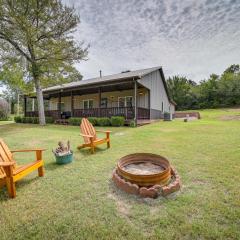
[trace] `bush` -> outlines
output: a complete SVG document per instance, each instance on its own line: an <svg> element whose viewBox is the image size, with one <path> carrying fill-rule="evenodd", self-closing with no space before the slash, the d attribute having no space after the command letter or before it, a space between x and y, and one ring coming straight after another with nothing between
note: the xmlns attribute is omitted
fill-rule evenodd
<svg viewBox="0 0 240 240"><path fill-rule="evenodd" d="M22 117L22 123L27 123L28 119L28 117Z"/></svg>
<svg viewBox="0 0 240 240"><path fill-rule="evenodd" d="M100 126L111 126L111 123L110 118L102 117L104 118L97 118L97 124L95 125Z"/></svg>
<svg viewBox="0 0 240 240"><path fill-rule="evenodd" d="M121 116L115 116L111 117L111 125L117 127L124 126L125 120L125 118Z"/></svg>
<svg viewBox="0 0 240 240"><path fill-rule="evenodd" d="M70 125L79 126L81 123L82 118L71 118L70 117L69 122Z"/></svg>
<svg viewBox="0 0 240 240"><path fill-rule="evenodd" d="M21 123L22 121L22 117L20 116L16 116L15 115L14 120L16 123Z"/></svg>
<svg viewBox="0 0 240 240"><path fill-rule="evenodd" d="M97 124L98 118L96 117L89 117L88 119L90 123L94 126L98 125Z"/></svg>
<svg viewBox="0 0 240 240"><path fill-rule="evenodd" d="M132 128L136 127L136 124L134 120L133 119L130 123L130 127L134 127Z"/></svg>
<svg viewBox="0 0 240 240"><path fill-rule="evenodd" d="M39 122L39 118L37 117L32 117L32 123L34 124L38 124Z"/></svg>
<svg viewBox="0 0 240 240"><path fill-rule="evenodd" d="M53 117L47 117L45 118L46 122L46 123L50 124L54 123L54 121ZM38 122L37 123L39 122L38 118L37 117Z"/></svg>
<svg viewBox="0 0 240 240"><path fill-rule="evenodd" d="M8 120L10 112L10 110L9 105L7 101L1 98L0 99L0 120Z"/></svg>
<svg viewBox="0 0 240 240"><path fill-rule="evenodd" d="M39 122L39 118L37 117L27 117L15 116L14 119L15 122L18 123L27 123L38 124ZM48 124L54 123L54 119L51 117L46 117L45 119Z"/></svg>

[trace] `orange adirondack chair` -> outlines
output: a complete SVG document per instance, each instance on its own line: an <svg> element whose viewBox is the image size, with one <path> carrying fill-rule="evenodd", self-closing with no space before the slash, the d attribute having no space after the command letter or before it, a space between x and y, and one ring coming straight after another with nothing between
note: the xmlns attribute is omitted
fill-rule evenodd
<svg viewBox="0 0 240 240"><path fill-rule="evenodd" d="M110 148L110 135L111 131L96 131L91 123L85 118L83 118L81 122L80 128L81 134L80 134L83 138L85 143L81 145L78 146L78 149L89 147L91 148L91 153L93 154L95 151L95 147L98 145L105 143L107 143L107 147ZM101 132L106 133L106 138L97 138L96 132Z"/></svg>
<svg viewBox="0 0 240 240"><path fill-rule="evenodd" d="M33 171L38 169L38 174L41 178L44 174L44 170L43 166L44 164L42 158L42 153L43 149L29 150L31 149L24 150L20 150L10 151L8 147L1 138L0 140L0 187L7 185L7 189L8 191L9 197L13 198L16 197L16 191L15 182L16 182L25 176ZM35 161L31 163L20 166L17 166L12 154L16 152L36 152L36 161Z"/></svg>

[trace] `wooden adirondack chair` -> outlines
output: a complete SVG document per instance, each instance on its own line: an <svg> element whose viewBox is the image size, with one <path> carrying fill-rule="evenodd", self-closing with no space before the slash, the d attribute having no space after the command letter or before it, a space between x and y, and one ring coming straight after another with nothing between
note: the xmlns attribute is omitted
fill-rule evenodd
<svg viewBox="0 0 240 240"><path fill-rule="evenodd" d="M44 170L43 166L44 164L42 158L42 153L43 149L29 150L31 149L24 150L20 150L10 151L8 147L1 138L0 140L0 187L7 185L7 189L8 191L9 197L13 198L16 197L16 191L15 182L16 182L25 176L33 171L38 169L38 174L41 178L44 174ZM31 163L20 166L17 166L12 154L16 152L36 152L36 161L35 161Z"/></svg>
<svg viewBox="0 0 240 240"><path fill-rule="evenodd" d="M91 153L93 154L95 151L95 147L98 145L105 143L107 143L107 147L110 148L110 135L111 131L96 131L91 123L85 118L83 118L81 122L80 128L81 134L79 135L83 136L84 141L85 143L81 145L78 146L78 149L89 147L91 148ZM106 138L97 138L96 132L101 132L106 133Z"/></svg>

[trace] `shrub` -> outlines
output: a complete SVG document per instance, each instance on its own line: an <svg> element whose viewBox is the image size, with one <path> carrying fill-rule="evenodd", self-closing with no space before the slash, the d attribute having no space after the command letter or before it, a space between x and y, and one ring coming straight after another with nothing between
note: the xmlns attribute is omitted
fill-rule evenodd
<svg viewBox="0 0 240 240"><path fill-rule="evenodd" d="M69 122L70 125L79 126L81 123L82 118L71 118L70 117Z"/></svg>
<svg viewBox="0 0 240 240"><path fill-rule="evenodd" d="M45 118L46 122L46 123L50 124L54 123L54 121L53 117L47 117ZM37 123L39 122L38 118L37 117L38 122Z"/></svg>
<svg viewBox="0 0 240 240"><path fill-rule="evenodd" d="M39 122L39 118L37 117L27 117L15 116L14 119L15 122L18 123L27 123L38 124ZM46 118L46 123L50 124L53 123L54 123L54 119L51 117L46 117L45 120Z"/></svg>
<svg viewBox="0 0 240 240"><path fill-rule="evenodd" d="M94 126L98 125L97 124L97 120L98 122L97 117L89 117L88 119L90 123Z"/></svg>
<svg viewBox="0 0 240 240"><path fill-rule="evenodd" d="M97 124L95 125L100 126L110 126L111 124L111 122L109 118L104 117L102 118L97 118Z"/></svg>
<svg viewBox="0 0 240 240"><path fill-rule="evenodd" d="M133 119L130 123L130 127L136 127L136 124L134 120Z"/></svg>
<svg viewBox="0 0 240 240"><path fill-rule="evenodd" d="M124 126L125 118L121 116L112 116L111 119L111 125L117 127Z"/></svg>
<svg viewBox="0 0 240 240"><path fill-rule="evenodd" d="M15 115L14 120L16 123L21 123L22 121L22 117L20 116L16 116Z"/></svg>
<svg viewBox="0 0 240 240"><path fill-rule="evenodd" d="M22 117L22 121L20 122L24 123L27 123L27 117Z"/></svg>
<svg viewBox="0 0 240 240"><path fill-rule="evenodd" d="M37 117L32 117L32 123L34 124L38 124L39 122L39 118Z"/></svg>
<svg viewBox="0 0 240 240"><path fill-rule="evenodd" d="M8 120L9 114L10 114L10 110L9 105L7 101L1 98L0 99L0 120Z"/></svg>

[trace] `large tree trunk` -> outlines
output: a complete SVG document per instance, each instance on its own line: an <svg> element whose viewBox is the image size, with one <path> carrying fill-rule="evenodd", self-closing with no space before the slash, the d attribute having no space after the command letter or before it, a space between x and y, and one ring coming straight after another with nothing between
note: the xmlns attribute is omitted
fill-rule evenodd
<svg viewBox="0 0 240 240"><path fill-rule="evenodd" d="M39 78L35 79L35 84L37 96L38 109L39 123L41 125L45 125L46 123L45 119L44 104L43 96L41 87L39 79L37 79Z"/></svg>
<svg viewBox="0 0 240 240"><path fill-rule="evenodd" d="M40 81L39 74L39 69L36 63L32 63L32 73L35 85L37 96L38 109L39 123L41 125L45 125L46 123L45 119L44 104L43 95Z"/></svg>

